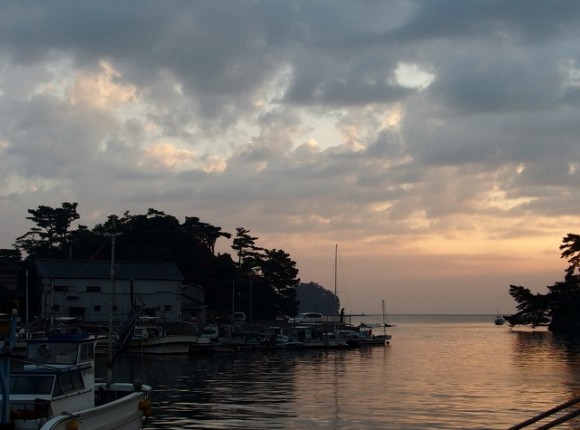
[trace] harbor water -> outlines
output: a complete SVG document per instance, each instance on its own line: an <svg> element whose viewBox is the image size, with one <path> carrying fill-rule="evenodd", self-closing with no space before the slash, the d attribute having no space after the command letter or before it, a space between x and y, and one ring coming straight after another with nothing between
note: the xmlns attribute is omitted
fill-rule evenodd
<svg viewBox="0 0 580 430"><path fill-rule="evenodd" d="M116 380L141 379L153 386L153 413L147 428L160 429L506 429L507 428L580 394L580 344L571 339L559 338L544 330L511 331L508 325L494 326L494 315L391 315L387 322L397 325L389 330L393 337L390 345L331 351L261 351L181 356L155 356L123 355L118 360L114 371ZM360 321L379 322L381 317L358 317ZM96 376L105 376L104 365L100 363ZM579 428L577 423L558 428Z"/></svg>

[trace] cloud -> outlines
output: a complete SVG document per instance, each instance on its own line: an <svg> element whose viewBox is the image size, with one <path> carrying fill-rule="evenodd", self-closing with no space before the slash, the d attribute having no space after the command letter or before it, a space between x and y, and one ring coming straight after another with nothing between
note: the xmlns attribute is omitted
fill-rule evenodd
<svg viewBox="0 0 580 430"><path fill-rule="evenodd" d="M495 263L502 266L501 282L530 278L522 261L534 261L534 268L542 269L531 287L542 288L546 279L559 280L562 266L557 249L562 236L577 229L578 198L580 67L578 54L580 5L570 0L555 3L445 0L434 2L227 1L216 3L166 2L129 3L56 0L49 3L25 1L2 4L0 16L0 197L4 227L0 235L0 247L7 247L30 227L25 219L27 208L78 200L82 224L93 225L112 213L141 213L152 207L178 217L197 216L230 232L243 225L261 238L262 246L287 250L297 261L303 280L325 283L324 267L336 242L357 261L352 270L361 288L361 304L388 293L403 311L419 310L420 295L450 294L448 312L474 307L445 284L465 285L476 302ZM505 285L497 286L497 302L479 310L495 313L498 308L513 306ZM409 299L394 285L413 284L415 298ZM506 261L516 259L511 270Z"/></svg>

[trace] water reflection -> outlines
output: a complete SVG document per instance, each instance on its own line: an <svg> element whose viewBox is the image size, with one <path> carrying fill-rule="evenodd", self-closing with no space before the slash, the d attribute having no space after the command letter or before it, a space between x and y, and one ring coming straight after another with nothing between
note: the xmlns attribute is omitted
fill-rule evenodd
<svg viewBox="0 0 580 430"><path fill-rule="evenodd" d="M544 333L517 333L497 328L491 323L418 323L397 326L391 346L341 351L284 351L181 357L121 357L115 371L121 380L140 378L154 386L154 416L151 422L153 428L166 429L302 429L333 428L338 430L387 428L396 429L476 429L505 428L572 397L578 388L579 346ZM98 370L104 376L104 366Z"/></svg>

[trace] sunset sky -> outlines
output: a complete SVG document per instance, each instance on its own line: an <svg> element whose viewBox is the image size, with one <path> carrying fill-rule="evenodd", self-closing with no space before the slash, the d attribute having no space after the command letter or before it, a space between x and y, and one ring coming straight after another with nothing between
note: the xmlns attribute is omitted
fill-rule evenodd
<svg viewBox="0 0 580 430"><path fill-rule="evenodd" d="M299 1L3 1L0 8L0 248L8 248L34 225L26 219L28 209L44 205L59 207L62 202L77 202L82 224L92 227L111 214L145 214L150 207L179 218L194 216L234 234L236 226L250 230L263 248L285 250L297 262L300 279L334 289L334 248L339 244L338 294L347 312L379 313L382 298L393 313L513 313L509 284L525 285L536 292L563 278L566 262L560 258L559 244L567 233L580 233L580 1ZM219 252L232 252L228 243L221 242Z"/></svg>

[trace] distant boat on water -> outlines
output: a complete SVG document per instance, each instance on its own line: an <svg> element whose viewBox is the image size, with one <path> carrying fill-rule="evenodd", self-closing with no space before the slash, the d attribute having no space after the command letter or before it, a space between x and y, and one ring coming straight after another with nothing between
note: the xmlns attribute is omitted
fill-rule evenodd
<svg viewBox="0 0 580 430"><path fill-rule="evenodd" d="M501 314L500 316L499 310L497 313L494 321L495 325L504 325L506 321L504 317Z"/></svg>

